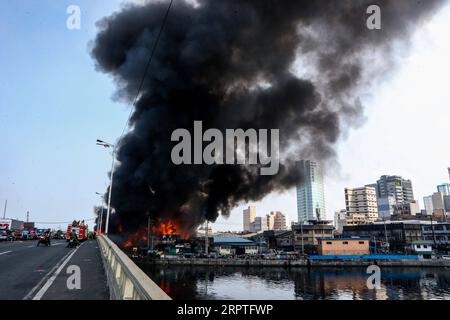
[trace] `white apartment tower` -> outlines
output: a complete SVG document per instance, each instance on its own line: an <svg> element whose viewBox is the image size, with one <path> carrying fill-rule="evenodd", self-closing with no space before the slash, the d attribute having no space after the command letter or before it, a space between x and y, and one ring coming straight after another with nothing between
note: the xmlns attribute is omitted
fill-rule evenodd
<svg viewBox="0 0 450 320"><path fill-rule="evenodd" d="M365 215L369 220L373 222L377 220L379 216L378 213L377 197L377 193L376 188L369 186L358 188L345 188L345 194L346 210L348 215L352 215L356 214Z"/></svg>

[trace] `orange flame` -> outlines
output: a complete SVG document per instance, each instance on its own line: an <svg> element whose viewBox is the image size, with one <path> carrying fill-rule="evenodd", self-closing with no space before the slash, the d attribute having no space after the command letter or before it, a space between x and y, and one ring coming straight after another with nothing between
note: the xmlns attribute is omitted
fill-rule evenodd
<svg viewBox="0 0 450 320"><path fill-rule="evenodd" d="M161 223L157 226L154 226L151 228L153 233L159 235L163 236L174 235L176 234L176 228L173 222L169 220L167 223Z"/></svg>
<svg viewBox="0 0 450 320"><path fill-rule="evenodd" d="M169 220L164 222L160 221L158 225L151 227L151 233L158 236L178 236L182 239L189 239L191 235L187 232L184 232L177 227L176 222ZM138 231L130 235L123 245L124 248L131 248L139 243L146 242L148 238L148 227L141 227Z"/></svg>

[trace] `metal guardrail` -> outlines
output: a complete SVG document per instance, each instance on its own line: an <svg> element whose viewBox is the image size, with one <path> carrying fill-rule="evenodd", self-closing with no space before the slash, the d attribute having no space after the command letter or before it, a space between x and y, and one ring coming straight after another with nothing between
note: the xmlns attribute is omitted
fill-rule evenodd
<svg viewBox="0 0 450 320"><path fill-rule="evenodd" d="M110 294L112 300L171 300L171 298L143 272L118 246L105 236L101 235L98 238L102 258L107 277Z"/></svg>

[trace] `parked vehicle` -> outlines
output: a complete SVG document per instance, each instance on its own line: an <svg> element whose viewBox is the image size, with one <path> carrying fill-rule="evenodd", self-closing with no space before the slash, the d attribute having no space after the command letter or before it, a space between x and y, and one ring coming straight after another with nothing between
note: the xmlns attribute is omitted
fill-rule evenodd
<svg viewBox="0 0 450 320"><path fill-rule="evenodd" d="M6 229L1 229L0 232L0 241L7 241L9 237L8 233Z"/></svg>

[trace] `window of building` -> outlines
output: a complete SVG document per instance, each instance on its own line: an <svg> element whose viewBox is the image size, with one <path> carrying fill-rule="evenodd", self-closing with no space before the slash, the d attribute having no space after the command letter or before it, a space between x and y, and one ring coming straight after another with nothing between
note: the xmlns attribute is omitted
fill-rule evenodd
<svg viewBox="0 0 450 320"><path fill-rule="evenodd" d="M364 244L364 241L359 241L359 244Z"/></svg>
<svg viewBox="0 0 450 320"><path fill-rule="evenodd" d="M344 241L343 243L344 245L348 245L348 241Z"/></svg>
<svg viewBox="0 0 450 320"><path fill-rule="evenodd" d="M327 245L331 245L333 243L331 242L326 242Z"/></svg>

